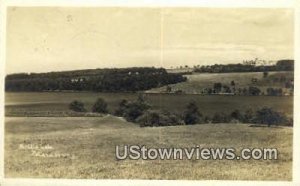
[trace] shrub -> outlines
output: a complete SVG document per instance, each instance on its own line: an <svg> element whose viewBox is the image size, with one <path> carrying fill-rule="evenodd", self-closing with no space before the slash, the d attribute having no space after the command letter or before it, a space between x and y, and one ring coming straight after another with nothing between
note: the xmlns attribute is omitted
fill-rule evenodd
<svg viewBox="0 0 300 186"><path fill-rule="evenodd" d="M255 115L252 109L250 109L246 110L246 111L243 118L243 122L246 123L253 123L255 118Z"/></svg>
<svg viewBox="0 0 300 186"><path fill-rule="evenodd" d="M254 86L251 86L251 88L250 86L248 90L249 94L249 95L256 96L260 95L261 91L260 89Z"/></svg>
<svg viewBox="0 0 300 186"><path fill-rule="evenodd" d="M282 88L277 88L279 89L273 88L269 87L271 88L267 88L267 95L270 96L282 96L283 95L283 91Z"/></svg>
<svg viewBox="0 0 300 186"><path fill-rule="evenodd" d="M225 85L223 85L223 92L227 93L231 93L231 90L229 86Z"/></svg>
<svg viewBox="0 0 300 186"><path fill-rule="evenodd" d="M108 112L107 108L107 104L102 98L98 98L96 102L95 103L92 108L92 112L102 113L106 113Z"/></svg>
<svg viewBox="0 0 300 186"><path fill-rule="evenodd" d="M233 111L230 115L231 119L237 120L241 122L245 121L244 120L244 117L242 113L238 110L237 109Z"/></svg>
<svg viewBox="0 0 300 186"><path fill-rule="evenodd" d="M69 109L74 111L77 112L86 112L86 108L85 110L84 105L82 102L75 100L69 104Z"/></svg>
<svg viewBox="0 0 300 186"><path fill-rule="evenodd" d="M222 83L214 83L213 89L215 90L215 93L217 93L221 92L222 88Z"/></svg>
<svg viewBox="0 0 300 186"><path fill-rule="evenodd" d="M148 110L145 107L137 102L132 102L128 104L123 116L129 121L136 121L134 120L143 114L145 110Z"/></svg>
<svg viewBox="0 0 300 186"><path fill-rule="evenodd" d="M282 123L286 123L287 119L284 115L280 113L273 110L272 108L264 107L256 112L256 116L255 121L258 123L264 124L268 124L269 128L272 125L277 124L275 125Z"/></svg>
<svg viewBox="0 0 300 186"><path fill-rule="evenodd" d="M291 117L287 118L286 119L286 126L293 126L293 118Z"/></svg>
<svg viewBox="0 0 300 186"><path fill-rule="evenodd" d="M119 108L115 111L115 115L119 116L123 116L127 107L128 103L129 102L125 99L123 99L119 104Z"/></svg>
<svg viewBox="0 0 300 186"><path fill-rule="evenodd" d="M139 95L137 100L132 102L124 101L120 103L120 106L118 110L116 111L122 116L126 118L126 120L134 122L139 116L143 115L145 111L151 108L151 107L145 100L143 96Z"/></svg>
<svg viewBox="0 0 300 186"><path fill-rule="evenodd" d="M231 86L235 86L235 81L233 79L231 82Z"/></svg>
<svg viewBox="0 0 300 186"><path fill-rule="evenodd" d="M186 124L191 125L189 124L203 123L204 121L202 114L198 111L198 108L196 104L194 103L196 102L192 102L188 104L185 113L184 111L183 119Z"/></svg>
<svg viewBox="0 0 300 186"><path fill-rule="evenodd" d="M147 110L143 115L139 116L136 120L137 123L141 123L140 124L141 127L145 127L150 126L150 127L157 126L170 126L179 125L183 125L184 123L177 115L169 113L170 112L165 112L158 110Z"/></svg>
<svg viewBox="0 0 300 186"><path fill-rule="evenodd" d="M222 113L216 112L218 113L215 113L212 119L212 123L226 123L230 122L230 118L225 113L221 112Z"/></svg>
<svg viewBox="0 0 300 186"><path fill-rule="evenodd" d="M211 123L212 119L210 116L205 116L204 118L204 122L207 123Z"/></svg>

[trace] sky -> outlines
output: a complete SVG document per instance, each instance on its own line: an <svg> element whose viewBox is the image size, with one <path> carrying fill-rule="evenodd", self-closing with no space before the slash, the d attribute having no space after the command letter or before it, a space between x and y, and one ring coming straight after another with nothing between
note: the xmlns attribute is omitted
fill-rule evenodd
<svg viewBox="0 0 300 186"><path fill-rule="evenodd" d="M187 65L191 66L198 65L236 63L257 58L267 60L293 59L294 24L293 13L292 9L208 8L131 8L117 7L113 8L103 7L84 8L76 7L9 7L7 16L6 74L25 72L42 72L102 68L120 68L138 66L150 66L167 68Z"/></svg>

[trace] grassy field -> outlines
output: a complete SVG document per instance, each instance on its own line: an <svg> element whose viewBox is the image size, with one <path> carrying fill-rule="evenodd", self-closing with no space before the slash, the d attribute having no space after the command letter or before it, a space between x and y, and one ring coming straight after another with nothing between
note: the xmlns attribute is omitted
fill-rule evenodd
<svg viewBox="0 0 300 186"><path fill-rule="evenodd" d="M267 78L263 78L263 72L249 72L247 73L195 73L191 75L184 75L189 79L185 82L180 83L171 85L173 91L181 90L189 94L200 94L203 88L213 88L214 83L219 82L225 85L230 86L231 81L234 80L236 87L241 88L250 86L254 86L258 87L265 92L268 87L279 87L284 88L284 84L278 83L273 83L272 80L274 78L284 76L288 78L292 78L295 74L292 72L270 72ZM166 91L166 86L158 88L154 88L145 92L151 93L155 93L162 92ZM258 80L256 83L252 83L252 78L256 78Z"/></svg>
<svg viewBox="0 0 300 186"><path fill-rule="evenodd" d="M68 116L69 109L68 108L69 103L76 99L82 101L89 110L99 96L107 101L110 112L114 112L118 106L119 103L122 99L133 100L137 98L137 94L127 93L102 93L80 92L67 93L59 92L44 92L32 93L21 92L17 93L5 93L5 112L6 116ZM146 94L146 100L155 108L164 109L173 112L182 113L185 109L188 103L193 100L197 103L200 111L205 115L211 116L216 112L222 112L229 113L236 109L244 111L250 108L257 110L264 106L272 107L274 110L286 113L286 115L293 116L293 97L287 96L282 97L264 96L223 96L217 95L213 96L193 95L161 94Z"/></svg>
<svg viewBox="0 0 300 186"><path fill-rule="evenodd" d="M189 126L156 127L152 128L141 128L136 124L130 123L121 118L109 115L93 114L73 114L68 108L69 103L74 100L81 100L89 111L96 99L101 97L107 101L109 110L112 114L117 108L119 103L122 99L133 100L139 95L132 93L103 93L81 92L18 92L18 93L5 93L5 177L45 178L78 178L101 179L173 179L220 180L292 180L292 143L293 127L254 127L250 124L205 124ZM157 148L172 147L192 147L199 145L204 148L226 148L233 147L238 150L244 147L249 148L277 148L279 152L279 160L150 160L131 160L117 161L115 157L115 145L144 145ZM293 115L293 97L289 96L278 97L266 96L210 96L196 95L160 94L146 94L146 100L156 109L164 109L173 112L182 113L190 101L194 100L203 114L210 116L217 112L229 113L236 109L243 111L250 108L254 110L267 106L291 116Z"/></svg>
<svg viewBox="0 0 300 186"><path fill-rule="evenodd" d="M134 179L187 179L206 180L210 179L229 180L292 180L292 128L286 127L249 127L250 124L207 124L188 126L162 127L154 128L141 128L120 118L108 115L103 117L9 117L5 118L5 177L59 178ZM196 145L203 147L233 147L239 150L243 147L252 148L277 148L279 152L279 160L157 160L128 160L116 161L115 156L115 145L143 144L149 147L192 147ZM33 150L25 147L30 145L40 148ZM56 154L58 157L47 158L47 154ZM40 152L38 156L36 151Z"/></svg>

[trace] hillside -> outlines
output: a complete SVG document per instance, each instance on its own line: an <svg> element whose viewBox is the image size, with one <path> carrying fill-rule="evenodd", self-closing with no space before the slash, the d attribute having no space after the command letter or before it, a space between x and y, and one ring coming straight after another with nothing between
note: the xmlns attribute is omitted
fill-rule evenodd
<svg viewBox="0 0 300 186"><path fill-rule="evenodd" d="M225 73L194 73L190 75L184 75L187 79L187 81L171 85L168 86L171 87L171 93L182 91L188 94L202 94L203 89L212 88L215 83L221 83L224 85L231 86L231 82L234 81L236 88L243 88L251 86L255 86L260 88L264 92L266 92L266 89L270 87L281 88L285 91L289 91L285 89L285 83L293 79L294 73L291 71L285 71L283 72L269 72L267 77L264 78L263 72L259 72ZM167 89L167 86L162 86L164 87L154 88L145 92L149 93L165 93ZM282 82L279 82L281 77L283 77L286 79ZM257 79L254 83L253 79Z"/></svg>
<svg viewBox="0 0 300 186"><path fill-rule="evenodd" d="M108 92L132 92L146 90L156 87L185 81L186 80L181 74L171 74L162 68L139 68L135 67L133 68L123 68L105 69L83 70L58 72L38 73L24 73L7 75L5 79L5 90L13 92L27 91L31 92L54 91L85 91Z"/></svg>
<svg viewBox="0 0 300 186"><path fill-rule="evenodd" d="M50 178L103 179L156 179L223 180L292 180L292 128L286 127L248 127L252 124L207 124L188 126L160 127L152 128L141 128L135 125L111 116L105 117L79 117L75 118L63 117L58 118L36 117L5 118L5 174L7 178L13 177ZM183 147L189 148L199 144L203 148L226 148L233 147L239 151L242 147L253 148L269 148L276 147L280 153L279 160L184 160L128 160L116 161L115 154L115 145L142 144L148 147L174 147L178 148ZM31 150L30 147L35 147L40 150ZM58 157L46 157L54 154Z"/></svg>

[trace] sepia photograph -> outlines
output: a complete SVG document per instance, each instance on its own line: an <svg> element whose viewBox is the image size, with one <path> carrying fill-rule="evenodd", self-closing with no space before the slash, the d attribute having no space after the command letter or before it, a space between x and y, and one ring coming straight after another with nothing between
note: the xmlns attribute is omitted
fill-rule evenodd
<svg viewBox="0 0 300 186"><path fill-rule="evenodd" d="M93 7L51 6L47 7L9 6L6 10L6 26L4 92L4 178L56 179L137 180L222 180L249 181L293 181L294 82L295 12L290 8L246 8L179 7Z"/></svg>

